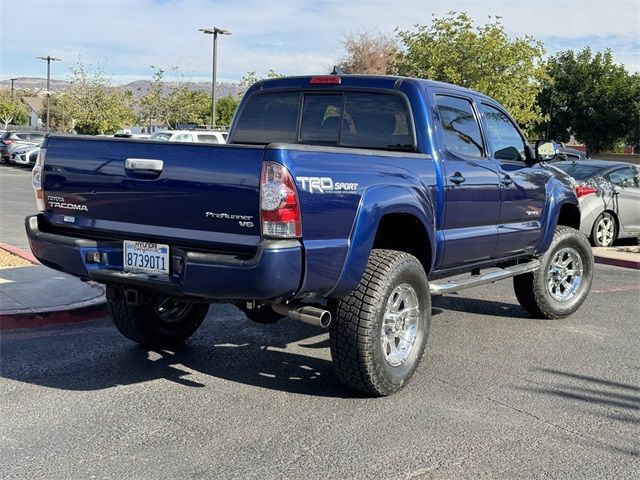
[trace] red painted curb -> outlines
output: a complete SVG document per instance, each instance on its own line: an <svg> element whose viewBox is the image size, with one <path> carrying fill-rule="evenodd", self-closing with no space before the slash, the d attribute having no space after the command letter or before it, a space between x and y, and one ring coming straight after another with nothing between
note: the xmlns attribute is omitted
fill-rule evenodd
<svg viewBox="0 0 640 480"><path fill-rule="evenodd" d="M640 261L629 260L611 257L602 256L594 255L594 261L597 263L626 268L636 269L640 269Z"/></svg>
<svg viewBox="0 0 640 480"><path fill-rule="evenodd" d="M29 262L35 265L40 265L41 263L35 258L31 252L8 244L0 243L0 248Z"/></svg>
<svg viewBox="0 0 640 480"><path fill-rule="evenodd" d="M103 317L109 313L105 303L100 305L72 310L43 313L29 314L29 313L10 315L0 315L0 331L30 328L35 328L55 325L70 324L78 323L97 319Z"/></svg>

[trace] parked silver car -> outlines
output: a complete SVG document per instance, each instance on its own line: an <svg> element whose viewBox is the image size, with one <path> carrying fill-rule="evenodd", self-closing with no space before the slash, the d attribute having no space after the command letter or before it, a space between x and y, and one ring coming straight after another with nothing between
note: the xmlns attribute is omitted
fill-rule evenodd
<svg viewBox="0 0 640 480"><path fill-rule="evenodd" d="M580 230L587 235L594 246L610 246L618 238L635 237L640 231L640 167L627 163L602 160L586 160L578 162L566 161L553 162L553 166L559 168L576 180L576 193L579 199L581 214L581 223Z"/></svg>

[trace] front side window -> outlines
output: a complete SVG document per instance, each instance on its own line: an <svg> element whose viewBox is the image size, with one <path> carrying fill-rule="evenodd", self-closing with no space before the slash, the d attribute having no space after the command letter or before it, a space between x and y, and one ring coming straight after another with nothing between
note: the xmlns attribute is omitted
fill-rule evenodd
<svg viewBox="0 0 640 480"><path fill-rule="evenodd" d="M444 95L436 95L436 103L443 132L443 139L446 149L453 154L469 157L474 157L478 158L483 156L483 145L481 133L479 125L472 108L470 101L461 98Z"/></svg>
<svg viewBox="0 0 640 480"><path fill-rule="evenodd" d="M484 116L493 148L495 158L501 160L525 161L526 159L524 140L517 129L507 115L501 111L491 106L482 103L480 109Z"/></svg>

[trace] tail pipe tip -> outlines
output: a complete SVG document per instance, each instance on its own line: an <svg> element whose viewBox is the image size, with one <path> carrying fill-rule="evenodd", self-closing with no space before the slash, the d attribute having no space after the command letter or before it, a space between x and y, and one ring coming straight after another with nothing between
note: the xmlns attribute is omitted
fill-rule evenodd
<svg viewBox="0 0 640 480"><path fill-rule="evenodd" d="M332 319L331 312L327 310L311 306L290 305L278 304L272 304L272 309L279 314L285 315L295 320L301 321L305 323L323 328L327 328L330 324Z"/></svg>

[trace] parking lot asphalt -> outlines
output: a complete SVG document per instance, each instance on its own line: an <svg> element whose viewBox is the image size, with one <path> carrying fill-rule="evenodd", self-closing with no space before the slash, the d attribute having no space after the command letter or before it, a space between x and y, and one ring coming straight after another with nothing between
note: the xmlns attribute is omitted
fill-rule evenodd
<svg viewBox="0 0 640 480"><path fill-rule="evenodd" d="M434 300L433 319L426 357L410 385L394 396L380 399L364 398L340 385L331 369L327 333L288 319L270 327L251 323L233 306L213 306L201 329L181 351L151 351L135 345L119 335L108 318L77 325L5 332L1 335L0 416L0 469L3 478L299 478L310 479L343 478L410 479L421 478L639 478L640 470L640 271L598 265L592 292L584 307L570 318L558 321L533 320L517 305L509 281Z"/></svg>
<svg viewBox="0 0 640 480"><path fill-rule="evenodd" d="M0 164L0 242L23 248L28 248L28 241L24 226L24 217L37 213L33 190L31 184L31 170L28 168L4 164Z"/></svg>

